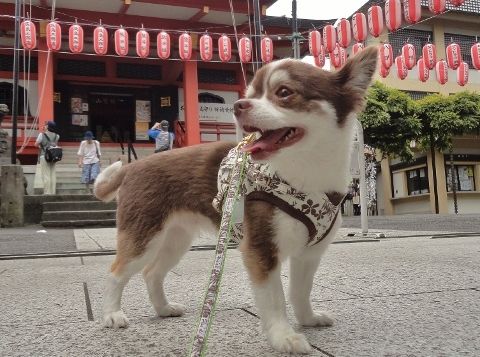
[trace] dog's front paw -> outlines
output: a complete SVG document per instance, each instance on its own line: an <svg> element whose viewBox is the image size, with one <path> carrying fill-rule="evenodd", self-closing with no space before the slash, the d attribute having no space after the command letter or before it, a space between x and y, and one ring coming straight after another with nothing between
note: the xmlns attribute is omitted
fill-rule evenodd
<svg viewBox="0 0 480 357"><path fill-rule="evenodd" d="M168 304L157 310L157 315L161 317L175 317L182 316L184 313L186 308L184 305L176 303L168 303Z"/></svg>
<svg viewBox="0 0 480 357"><path fill-rule="evenodd" d="M128 319L121 309L120 311L111 312L104 315L104 327L117 329L120 328L124 328L128 326Z"/></svg>
<svg viewBox="0 0 480 357"><path fill-rule="evenodd" d="M268 336L270 343L275 350L282 352L297 354L306 354L310 353L312 349L310 345L303 334L298 333L294 332L292 328L287 329L277 330L276 332L274 328L269 331Z"/></svg>
<svg viewBox="0 0 480 357"><path fill-rule="evenodd" d="M328 313L321 312L321 313L310 315L312 316L300 318L299 317L298 321L301 325L305 326L314 327L318 326L319 327L332 326L334 323L334 319L327 314Z"/></svg>

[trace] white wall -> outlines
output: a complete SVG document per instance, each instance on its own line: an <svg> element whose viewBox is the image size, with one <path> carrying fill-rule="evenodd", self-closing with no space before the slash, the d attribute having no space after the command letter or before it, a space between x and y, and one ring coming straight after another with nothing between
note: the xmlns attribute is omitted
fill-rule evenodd
<svg viewBox="0 0 480 357"><path fill-rule="evenodd" d="M480 213L480 193L457 193L458 213L461 214L465 214ZM453 194L448 193L448 213L454 213L454 207Z"/></svg>

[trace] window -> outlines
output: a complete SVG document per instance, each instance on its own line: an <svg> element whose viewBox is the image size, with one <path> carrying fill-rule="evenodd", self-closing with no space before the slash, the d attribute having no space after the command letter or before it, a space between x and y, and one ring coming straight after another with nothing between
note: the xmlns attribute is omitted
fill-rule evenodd
<svg viewBox="0 0 480 357"><path fill-rule="evenodd" d="M88 76L97 77L106 77L106 66L104 62L96 61L87 61L75 60L59 59L57 65L57 74L62 75Z"/></svg>
<svg viewBox="0 0 480 357"><path fill-rule="evenodd" d="M116 74L118 78L138 79L151 80L162 80L162 67L158 65L130 63L117 63L116 68Z"/></svg>
<svg viewBox="0 0 480 357"><path fill-rule="evenodd" d="M429 188L427 171L426 167L424 167L406 171L407 181L408 195L417 195L427 193L429 193Z"/></svg>
<svg viewBox="0 0 480 357"><path fill-rule="evenodd" d="M475 191L474 165L454 165L454 170L456 189L458 191ZM447 191L450 192L452 191L452 177L451 173L452 173L451 167L449 164L446 168L447 186Z"/></svg>

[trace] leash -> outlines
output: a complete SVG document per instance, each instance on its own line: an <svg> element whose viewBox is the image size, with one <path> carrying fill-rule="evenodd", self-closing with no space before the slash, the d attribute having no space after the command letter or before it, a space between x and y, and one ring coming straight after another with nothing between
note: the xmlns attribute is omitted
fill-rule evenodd
<svg viewBox="0 0 480 357"><path fill-rule="evenodd" d="M245 174L246 159L248 154L239 152L235 165L232 171L222 210L222 215L213 266L211 272L208 287L205 296L196 332L194 336L189 356L192 357L201 357L205 356L209 331L212 324L223 271L227 252L228 244L231 237L232 223L232 213L239 194L239 190ZM240 143L237 148L243 146L253 136L250 136Z"/></svg>

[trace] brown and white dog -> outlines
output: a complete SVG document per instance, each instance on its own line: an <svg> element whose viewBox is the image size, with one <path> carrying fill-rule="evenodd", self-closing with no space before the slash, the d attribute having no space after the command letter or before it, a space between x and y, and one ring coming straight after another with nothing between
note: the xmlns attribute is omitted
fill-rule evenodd
<svg viewBox="0 0 480 357"><path fill-rule="evenodd" d="M119 161L102 171L95 184L95 194L101 200L111 200L117 197L117 253L108 278L104 299L104 323L106 327L126 327L129 321L121 309L122 290L132 276L142 270L151 302L159 316L178 316L184 314L185 306L167 301L162 284L166 275L189 249L194 238L202 231L216 232L221 217L212 206L212 200L217 193L217 174L220 163L234 144L216 142L152 155L142 160L123 166ZM376 68L377 50L371 46L350 59L340 70L330 73L297 60L285 59L267 65L257 72L244 98L235 103L235 116L240 127L246 132L260 132L261 138L246 147L253 160L268 163L280 177L298 190L311 193L346 192L349 161L355 114L362 109L365 94ZM244 238L240 247L245 265L251 280L255 299L261 318L262 327L274 350L296 353L307 353L312 349L304 335L294 331L287 320L285 299L280 274L282 263L290 259L290 298L298 323L307 326L330 326L334 322L326 313L313 311L310 300L313 278L321 257L341 225L341 217L335 221L328 235L319 243L311 247L305 247L309 236L306 225L266 201L247 201L245 205L244 222Z"/></svg>

